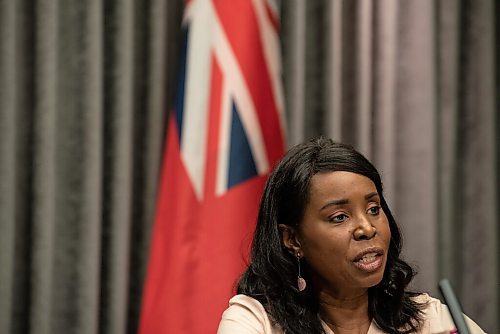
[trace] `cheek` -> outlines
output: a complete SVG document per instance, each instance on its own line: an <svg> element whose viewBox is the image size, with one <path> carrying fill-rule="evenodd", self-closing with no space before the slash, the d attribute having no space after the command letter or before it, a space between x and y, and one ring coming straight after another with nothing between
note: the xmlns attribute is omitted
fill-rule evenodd
<svg viewBox="0 0 500 334"><path fill-rule="evenodd" d="M328 270L328 268L334 267L345 260L347 256L346 252L348 249L348 237L343 237L340 235L338 230L337 233L324 233L317 236L317 238L307 244L305 249L305 254L310 265L319 271Z"/></svg>
<svg viewBox="0 0 500 334"><path fill-rule="evenodd" d="M387 220L378 228L379 232L379 233L382 239L386 242L388 248L391 238L391 233L389 223Z"/></svg>

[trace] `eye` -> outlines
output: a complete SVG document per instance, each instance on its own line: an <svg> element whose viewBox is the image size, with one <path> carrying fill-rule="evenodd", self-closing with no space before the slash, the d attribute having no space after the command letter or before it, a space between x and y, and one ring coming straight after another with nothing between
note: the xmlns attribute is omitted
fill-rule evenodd
<svg viewBox="0 0 500 334"><path fill-rule="evenodd" d="M380 208L381 210L380 206L376 205L378 206L373 206L368 209L368 213L371 215L375 216L379 214L380 212Z"/></svg>
<svg viewBox="0 0 500 334"><path fill-rule="evenodd" d="M334 223L341 223L347 220L348 216L345 214L342 213L331 217L329 217L329 222Z"/></svg>

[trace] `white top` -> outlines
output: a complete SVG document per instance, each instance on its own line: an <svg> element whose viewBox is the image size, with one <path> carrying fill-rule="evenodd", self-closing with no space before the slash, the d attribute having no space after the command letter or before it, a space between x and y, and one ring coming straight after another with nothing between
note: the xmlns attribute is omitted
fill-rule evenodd
<svg viewBox="0 0 500 334"><path fill-rule="evenodd" d="M244 295L235 295L229 302L229 306L223 314L218 330L217 334L284 334L283 330L277 325L271 323L265 310L261 303L255 299ZM423 311L423 316L425 321L421 329L418 333L423 334L451 334L455 328L447 307L437 299L433 298L426 294L422 294L421 296L417 297L419 302L428 302L427 306ZM465 316L468 325L472 334L480 334L485 333L478 325L469 318ZM367 334L383 334L384 332L372 321ZM327 334L334 334L334 332L323 322L323 326Z"/></svg>

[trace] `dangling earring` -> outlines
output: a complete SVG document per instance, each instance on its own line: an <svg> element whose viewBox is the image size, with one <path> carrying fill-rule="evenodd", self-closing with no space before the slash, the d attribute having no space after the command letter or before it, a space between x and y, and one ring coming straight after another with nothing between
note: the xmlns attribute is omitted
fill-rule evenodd
<svg viewBox="0 0 500 334"><path fill-rule="evenodd" d="M298 278L297 283L299 292L300 291L304 291L306 287L306 282L304 278L302 277L301 276L301 272L300 265L301 255L299 251L296 256L297 256L298 268Z"/></svg>

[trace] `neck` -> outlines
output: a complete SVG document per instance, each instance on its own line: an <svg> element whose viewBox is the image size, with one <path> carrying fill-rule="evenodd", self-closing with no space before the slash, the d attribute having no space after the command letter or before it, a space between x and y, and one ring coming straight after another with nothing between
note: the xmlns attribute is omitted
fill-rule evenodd
<svg viewBox="0 0 500 334"><path fill-rule="evenodd" d="M319 295L321 316L324 322L333 330L335 334L348 333L367 333L371 320L368 313L368 291L366 288L365 290L354 292L348 295L341 295L326 291L322 291Z"/></svg>

